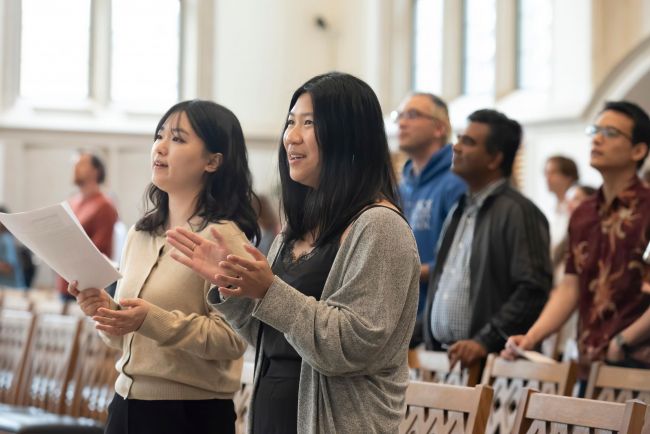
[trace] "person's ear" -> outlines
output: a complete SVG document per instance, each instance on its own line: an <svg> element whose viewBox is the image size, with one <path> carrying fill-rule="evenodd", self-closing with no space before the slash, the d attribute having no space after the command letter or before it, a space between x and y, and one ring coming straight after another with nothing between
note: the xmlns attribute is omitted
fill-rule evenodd
<svg viewBox="0 0 650 434"><path fill-rule="evenodd" d="M223 154L221 153L214 153L209 155L208 161L206 165L205 170L207 172L212 173L216 172L221 165L223 161Z"/></svg>
<svg viewBox="0 0 650 434"><path fill-rule="evenodd" d="M640 142L635 144L634 143L632 157L634 161L638 162L643 160L646 156L648 154L649 148L648 144L644 142Z"/></svg>
<svg viewBox="0 0 650 434"><path fill-rule="evenodd" d="M503 152L499 151L492 155L491 156L490 160L488 163L487 167L491 170L499 170L503 161Z"/></svg>

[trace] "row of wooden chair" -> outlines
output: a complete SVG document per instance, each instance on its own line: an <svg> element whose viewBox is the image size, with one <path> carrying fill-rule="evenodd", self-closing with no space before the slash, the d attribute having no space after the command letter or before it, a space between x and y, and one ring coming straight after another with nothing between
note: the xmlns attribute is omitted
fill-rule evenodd
<svg viewBox="0 0 650 434"><path fill-rule="evenodd" d="M55 314L68 314L82 316L75 301L64 302L61 298L59 293L53 288L47 289L39 289L33 288L26 290L22 289L0 288L0 308L14 310L29 311L38 314L44 314L48 313Z"/></svg>
<svg viewBox="0 0 650 434"><path fill-rule="evenodd" d="M30 312L0 309L0 404L0 432L28 432L32 433L67 432L100 433L107 414L107 409L114 392L114 384L117 374L114 366L118 352L104 344L96 332L93 321L74 316L51 314L36 315Z"/></svg>
<svg viewBox="0 0 650 434"><path fill-rule="evenodd" d="M576 365L570 362L553 364L537 363L521 360L512 363L490 354L483 372L482 387L492 387L489 409L489 415L481 432L502 434L514 432L517 421L524 417L527 408L535 409L537 404L531 406L523 402L547 402L547 398L535 396L526 390L540 390L543 396L570 396L574 391L574 384L576 380ZM648 402L650 391L650 371L608 366L601 363L594 363L587 388L586 397L594 400L618 402L619 410L610 410L613 414L626 406L624 402L634 399L640 400L631 406L635 415L642 409L642 413L646 411L646 407L641 401ZM450 371L446 353L419 351L410 355L410 364L416 368L420 379L464 387L475 385L478 378L478 366L468 370L462 370L458 367ZM408 433L433 432L473 432L468 430L460 431L450 431L442 425L432 431L423 426L419 430L403 431ZM533 432L547 432L540 428L540 423L532 424ZM647 426L643 427L642 432L650 434L650 413ZM585 405L583 400L578 400L575 408ZM560 429L554 425L552 432L564 432ZM573 405L573 401L564 401L566 406ZM412 386L422 391L422 385ZM552 407L549 407L548 414L553 414ZM525 419L521 419L518 424L525 424ZM638 419L634 419L633 423L638 423Z"/></svg>
<svg viewBox="0 0 650 434"><path fill-rule="evenodd" d="M631 400L623 404L541 393L526 387L521 396L511 432L515 434L570 433L586 432L640 434L647 406L638 400ZM482 434L487 432L493 393L492 387L488 385L480 385L473 387L414 381L409 384L406 395L407 412L399 428L399 434Z"/></svg>

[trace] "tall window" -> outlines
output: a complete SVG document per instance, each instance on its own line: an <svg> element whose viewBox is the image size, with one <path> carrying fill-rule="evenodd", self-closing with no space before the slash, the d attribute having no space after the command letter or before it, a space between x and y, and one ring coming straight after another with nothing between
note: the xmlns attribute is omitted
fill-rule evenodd
<svg viewBox="0 0 650 434"><path fill-rule="evenodd" d="M21 35L20 96L37 104L46 102L48 106L66 106L96 97L99 103L110 102L121 109L139 111L156 110L175 102L179 96L180 49L180 27L181 15L180 0L68 0L64 2L49 0L21 0Z"/></svg>
<svg viewBox="0 0 650 434"><path fill-rule="evenodd" d="M140 108L168 106L178 99L178 94L180 23L180 2L176 0L112 0L112 49L111 100L123 107Z"/></svg>
<svg viewBox="0 0 650 434"><path fill-rule="evenodd" d="M552 34L552 6L550 0L518 0L517 71L517 88L528 90L545 91L549 89L551 82L551 62L552 44L550 35Z"/></svg>
<svg viewBox="0 0 650 434"><path fill-rule="evenodd" d="M20 95L33 101L46 102L63 101L67 102L84 100L89 95L89 66L90 14L91 0L66 0L64 8L60 2L49 0L22 0L22 11L21 58Z"/></svg>
<svg viewBox="0 0 650 434"><path fill-rule="evenodd" d="M414 49L413 88L420 91L426 91L436 93L440 93L442 89L442 52L443 0L415 0L414 7Z"/></svg>
<svg viewBox="0 0 650 434"><path fill-rule="evenodd" d="M463 93L469 95L479 95L494 94L495 86L496 23L496 0L464 0L463 17L463 25Z"/></svg>

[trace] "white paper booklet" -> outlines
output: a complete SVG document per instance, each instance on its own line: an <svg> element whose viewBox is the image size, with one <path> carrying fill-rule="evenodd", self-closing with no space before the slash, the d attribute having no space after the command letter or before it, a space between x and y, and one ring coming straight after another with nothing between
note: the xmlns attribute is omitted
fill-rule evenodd
<svg viewBox="0 0 650 434"><path fill-rule="evenodd" d="M32 211L10 214L0 213L0 221L12 234L56 272L68 281L78 280L78 289L95 288L104 288L120 278L121 274L112 266L110 260L101 253L86 234L67 202Z"/></svg>
<svg viewBox="0 0 650 434"><path fill-rule="evenodd" d="M531 351L523 350L517 346L508 344L507 346L515 351L516 354L521 357L530 361L538 363L551 363L549 364L559 363L555 360L536 351Z"/></svg>

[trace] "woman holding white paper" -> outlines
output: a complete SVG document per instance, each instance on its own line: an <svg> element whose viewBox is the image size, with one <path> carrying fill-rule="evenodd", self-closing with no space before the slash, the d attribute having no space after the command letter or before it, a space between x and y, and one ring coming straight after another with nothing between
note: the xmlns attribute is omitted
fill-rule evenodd
<svg viewBox="0 0 650 434"><path fill-rule="evenodd" d="M245 343L205 300L211 284L170 257L172 247L166 242L165 233L169 228L182 227L203 237L211 237L210 229L217 227L231 249L243 253L243 244L260 236L251 202L253 196L243 134L237 118L226 108L211 102L194 100L180 103L169 109L156 128L151 158L153 175L147 194L151 207L129 232L122 257L121 270L124 276L118 284L115 302L104 290L90 289L78 291L74 282L69 289L85 313L97 322L97 327L107 344L122 349L122 356L116 364L119 374L115 387L116 394L110 406L106 433L234 433L235 414L232 397L238 389Z"/></svg>

